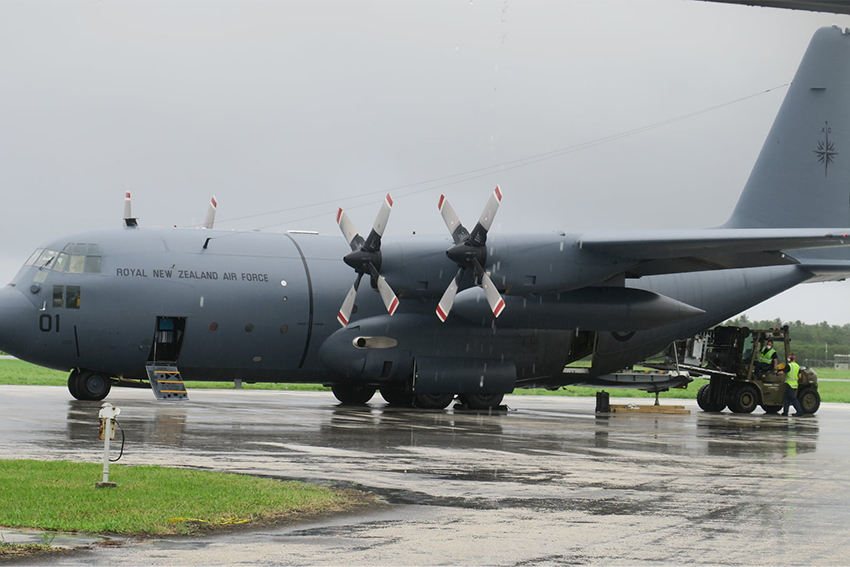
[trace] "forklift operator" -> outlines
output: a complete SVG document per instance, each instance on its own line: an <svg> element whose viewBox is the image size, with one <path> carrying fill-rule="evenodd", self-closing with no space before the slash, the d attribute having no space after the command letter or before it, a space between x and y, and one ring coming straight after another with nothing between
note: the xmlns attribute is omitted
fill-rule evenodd
<svg viewBox="0 0 850 567"><path fill-rule="evenodd" d="M764 373L770 370L776 370L777 360L778 357L776 352L773 347L773 340L768 339L758 354L754 369L756 373Z"/></svg>

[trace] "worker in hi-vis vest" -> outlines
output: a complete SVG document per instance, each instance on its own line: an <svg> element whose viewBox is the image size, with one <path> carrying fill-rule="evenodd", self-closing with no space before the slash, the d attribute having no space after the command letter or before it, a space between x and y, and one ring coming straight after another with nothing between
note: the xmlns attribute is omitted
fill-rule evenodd
<svg viewBox="0 0 850 567"><path fill-rule="evenodd" d="M777 354L773 347L773 340L768 339L758 354L754 370L758 374L767 372L770 370L776 370L777 362Z"/></svg>
<svg viewBox="0 0 850 567"><path fill-rule="evenodd" d="M783 409L782 416L788 416L789 405L793 405L796 412L791 417L802 415L803 411L796 394L800 369L799 365L796 361L796 355L792 352L788 358L789 361L786 370L785 391L783 401Z"/></svg>

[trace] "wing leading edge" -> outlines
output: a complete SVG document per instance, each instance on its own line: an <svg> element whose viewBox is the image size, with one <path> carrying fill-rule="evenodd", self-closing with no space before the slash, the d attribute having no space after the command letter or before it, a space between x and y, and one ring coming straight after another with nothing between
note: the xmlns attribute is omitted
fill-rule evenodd
<svg viewBox="0 0 850 567"><path fill-rule="evenodd" d="M579 239L579 247L586 251L636 262L626 275L633 277L664 274L736 268L800 264L791 251L795 250L850 246L850 229L718 229L670 231L638 235L624 230L583 235Z"/></svg>

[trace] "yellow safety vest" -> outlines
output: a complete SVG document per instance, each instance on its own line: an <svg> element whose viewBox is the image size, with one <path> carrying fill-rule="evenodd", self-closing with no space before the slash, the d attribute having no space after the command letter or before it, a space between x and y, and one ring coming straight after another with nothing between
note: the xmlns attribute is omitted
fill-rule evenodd
<svg viewBox="0 0 850 567"><path fill-rule="evenodd" d="M795 362L789 362L789 370L786 376L786 381L789 386L796 389L798 385L798 379L800 368L799 364Z"/></svg>
<svg viewBox="0 0 850 567"><path fill-rule="evenodd" d="M772 364L772 359L776 352L775 349L772 348L766 351L763 350L759 352L758 358L758 362L768 364Z"/></svg>

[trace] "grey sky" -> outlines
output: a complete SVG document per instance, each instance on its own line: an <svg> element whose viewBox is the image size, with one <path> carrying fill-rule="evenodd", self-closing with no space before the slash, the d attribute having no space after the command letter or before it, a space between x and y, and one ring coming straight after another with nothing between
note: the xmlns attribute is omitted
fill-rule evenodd
<svg viewBox="0 0 850 567"><path fill-rule="evenodd" d="M342 205L363 232L370 226L384 192L391 190L396 203L385 238L408 232L445 234L436 201L444 191L466 224L474 222L496 183L506 195L493 228L502 232L715 226L725 221L733 208L784 95L784 88L690 118L528 165L432 183L415 184L583 144L683 116L789 83L815 29L826 24L850 25L850 17L679 0L638 1L474 2L0 2L0 272L7 282L37 245L79 229L120 225L125 191L132 191L134 212L144 226L201 224L211 194L219 199L217 228L282 230L300 227L338 236L334 212ZM752 316L850 323L849 283L804 285L750 311Z"/></svg>

